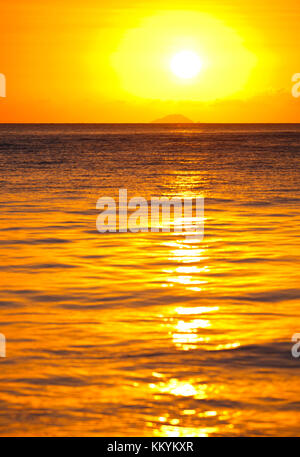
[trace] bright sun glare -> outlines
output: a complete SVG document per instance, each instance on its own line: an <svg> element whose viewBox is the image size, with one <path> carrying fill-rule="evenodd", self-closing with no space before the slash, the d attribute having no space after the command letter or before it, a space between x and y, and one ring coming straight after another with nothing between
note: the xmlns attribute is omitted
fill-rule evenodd
<svg viewBox="0 0 300 457"><path fill-rule="evenodd" d="M129 100L133 97L140 99L168 101L200 101L204 102L227 98L244 89L256 64L256 56L244 46L244 37L239 36L235 30L227 26L220 20L208 14L195 11L168 11L159 14L141 19L137 27L130 28L125 31L110 58L120 90ZM112 82L108 89L115 95L115 88ZM99 45L95 54L95 61L99 58ZM99 88L99 76L94 80Z"/></svg>
<svg viewBox="0 0 300 457"><path fill-rule="evenodd" d="M195 52L188 50L183 51L179 52L172 57L170 64L171 71L177 76L181 78L188 79L195 77L200 71L202 66L202 63L199 57Z"/></svg>

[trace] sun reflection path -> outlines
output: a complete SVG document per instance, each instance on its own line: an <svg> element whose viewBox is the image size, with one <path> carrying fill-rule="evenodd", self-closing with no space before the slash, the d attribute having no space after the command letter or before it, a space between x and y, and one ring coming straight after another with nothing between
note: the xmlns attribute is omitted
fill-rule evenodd
<svg viewBox="0 0 300 457"><path fill-rule="evenodd" d="M205 409L205 403L201 403L201 400L207 401L222 390L222 385L208 384L197 379L185 379L172 378L168 379L163 373L153 372L153 382L149 384L149 389L153 392L156 399L162 398L166 395L174 396L174 400L170 402L173 405L168 412L163 413L157 417L152 418L152 421L147 422L147 426L151 427L155 436L174 436L205 437L217 433L221 430L226 433L231 433L234 426L231 422L231 413L227 410L215 410ZM187 408L183 406L193 404L197 408ZM178 399L177 408L175 398ZM166 404L165 399L162 406Z"/></svg>
<svg viewBox="0 0 300 457"><path fill-rule="evenodd" d="M163 320L162 326L166 329L177 351L195 351L200 349L206 351L230 350L238 347L239 343L235 341L221 341L215 336L221 333L215 327L219 321L220 306L203 302L203 293L209 289L210 278L209 274L212 268L208 252L208 247L201 243L201 248L190 240L169 240L163 244L169 248L167 258L169 263L168 268L162 269L163 277L162 287L172 287L172 294L178 291L178 297L181 292L180 287L184 290L183 295L192 294L192 300L187 302L179 303L164 308L164 312L158 316ZM188 374L183 377L174 377L174 373L165 374L157 372L152 372L153 380L147 385L155 401L159 401L167 395L172 396L171 406L168 412L162 413L147 424L156 436L187 436L204 437L220 433L231 434L234 428L228 411L206 410L203 402L216 398L222 390L222 384L209 383Z"/></svg>
<svg viewBox="0 0 300 457"><path fill-rule="evenodd" d="M176 348L184 351L195 350L199 348L214 350L234 349L241 345L236 341L215 341L213 336L215 329L208 314L212 313L215 323L217 314L220 310L220 306L213 306L201 305L191 306L190 301L188 306L178 306L168 310L166 314L161 316L168 331ZM173 262L174 265L162 270L164 277L161 287L180 287L193 293L193 300L197 298L197 293L202 300L202 292L209 290L211 280L209 274L212 268L208 251L208 246L201 244L201 248L191 240L178 239L162 243L169 248L168 260Z"/></svg>
<svg viewBox="0 0 300 457"><path fill-rule="evenodd" d="M198 263L208 260L207 253L207 247L204 246L200 248L198 244L194 244L194 240L179 240L169 241L164 243L170 250L169 258L175 265L161 271L165 274L165 281L161 287L177 287L182 286L187 290L197 293L201 292L203 287L208 283L205 274L210 271L208 265ZM198 348L197 343L206 343L210 340L209 336L205 336L199 335L199 330L211 328L211 324L208 319L190 318L188 315L207 313L213 311L218 311L218 307L179 307L172 311L174 315L181 314L185 316L179 319L174 318L176 324L173 324L173 319L169 319L174 327L171 332L173 342L178 349L187 350Z"/></svg>

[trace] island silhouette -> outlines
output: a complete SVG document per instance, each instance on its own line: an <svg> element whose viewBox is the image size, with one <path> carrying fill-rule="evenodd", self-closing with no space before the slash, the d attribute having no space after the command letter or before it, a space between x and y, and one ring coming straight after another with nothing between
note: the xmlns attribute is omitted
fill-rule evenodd
<svg viewBox="0 0 300 457"><path fill-rule="evenodd" d="M193 123L193 121L183 115L179 114L171 114L158 119L152 121L151 123Z"/></svg>

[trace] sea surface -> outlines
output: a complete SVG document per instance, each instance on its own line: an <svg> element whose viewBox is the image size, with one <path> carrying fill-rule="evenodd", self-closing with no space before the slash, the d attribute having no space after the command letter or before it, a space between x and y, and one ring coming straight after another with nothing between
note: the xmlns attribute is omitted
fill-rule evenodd
<svg viewBox="0 0 300 457"><path fill-rule="evenodd" d="M292 336L300 331L299 279L300 229L300 125L194 124L178 125L140 124L1 125L0 130L0 265L0 331L6 338L6 358L0 358L0 435L10 436L299 436L300 424L300 358L292 358ZM128 190L128 197L204 197L205 233L202 241L187 240L184 233L99 233L96 228L98 198L104 196L116 198L120 188Z"/></svg>

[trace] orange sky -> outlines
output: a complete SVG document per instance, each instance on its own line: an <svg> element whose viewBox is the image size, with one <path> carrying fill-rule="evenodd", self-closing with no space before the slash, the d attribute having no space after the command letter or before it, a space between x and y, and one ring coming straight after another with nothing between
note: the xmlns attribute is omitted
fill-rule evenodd
<svg viewBox="0 0 300 457"><path fill-rule="evenodd" d="M46 0L42 2L34 0L14 0L10 3L0 0L0 31L1 37L0 60L0 72L7 77L7 98L0 98L0 122L146 122L170 114L179 113L199 122L300 122L300 98L291 97L292 75L300 72L300 4L298 0L248 0L212 0L180 2L168 0L130 1L112 0L108 2L92 0ZM168 63L174 53L181 50L183 46L195 46L205 65L197 77L187 82L179 81L169 70Z"/></svg>

